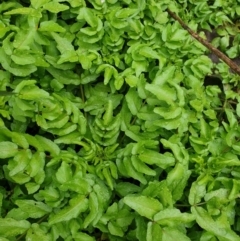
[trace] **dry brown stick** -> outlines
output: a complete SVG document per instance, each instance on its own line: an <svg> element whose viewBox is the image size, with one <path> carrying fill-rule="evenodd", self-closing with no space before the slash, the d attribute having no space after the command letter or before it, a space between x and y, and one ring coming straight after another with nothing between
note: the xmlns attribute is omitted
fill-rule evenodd
<svg viewBox="0 0 240 241"><path fill-rule="evenodd" d="M190 35L196 39L206 47L213 53L219 57L222 60L236 73L240 75L240 70L239 66L230 59L223 53L216 48L210 43L201 37L191 29L174 13L168 9L167 11L171 17L178 21L184 29L188 31Z"/></svg>

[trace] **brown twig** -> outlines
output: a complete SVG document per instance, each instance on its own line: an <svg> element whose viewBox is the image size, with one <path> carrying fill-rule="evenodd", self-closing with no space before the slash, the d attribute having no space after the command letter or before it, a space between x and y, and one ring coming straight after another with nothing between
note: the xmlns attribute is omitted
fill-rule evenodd
<svg viewBox="0 0 240 241"><path fill-rule="evenodd" d="M236 73L240 75L240 69L238 65L236 64L223 53L216 48L210 43L201 37L191 29L174 13L168 9L167 10L167 11L171 17L178 21L185 30L187 30L190 35L196 39L206 47L213 53L216 55L223 61Z"/></svg>

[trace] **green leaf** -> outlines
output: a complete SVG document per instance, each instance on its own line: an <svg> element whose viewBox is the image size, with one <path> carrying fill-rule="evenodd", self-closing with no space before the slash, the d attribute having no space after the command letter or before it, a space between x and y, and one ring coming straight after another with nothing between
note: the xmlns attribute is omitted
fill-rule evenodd
<svg viewBox="0 0 240 241"><path fill-rule="evenodd" d="M29 165L30 159L32 155L30 150L28 149L22 149L24 150L20 150L15 156L14 159L10 160L8 164L8 169L10 170L9 175L12 176L13 176L19 173L24 171L27 166Z"/></svg>
<svg viewBox="0 0 240 241"><path fill-rule="evenodd" d="M70 220L74 218L77 218L81 212L85 212L87 210L88 206L88 200L84 195L80 195L76 197L71 199L69 202L69 206L65 207L59 211L55 214L52 215L49 220L49 224L52 225L56 223L57 223Z"/></svg>
<svg viewBox="0 0 240 241"><path fill-rule="evenodd" d="M25 149L28 149L29 147L29 145L25 137L21 134L17 132L12 132L11 135L12 141L16 144L20 146Z"/></svg>
<svg viewBox="0 0 240 241"><path fill-rule="evenodd" d="M11 58L16 64L21 65L26 65L33 64L37 61L36 60L35 56L28 54L27 54L22 51L14 51L14 54L11 55Z"/></svg>
<svg viewBox="0 0 240 241"><path fill-rule="evenodd" d="M26 220L28 217L28 213L25 212L18 208L12 208L7 214L5 218L11 218L17 220Z"/></svg>
<svg viewBox="0 0 240 241"><path fill-rule="evenodd" d="M126 99L127 104L130 111L133 115L136 115L138 112L141 106L142 102L142 101L139 97L135 88L130 88L125 97Z"/></svg>
<svg viewBox="0 0 240 241"><path fill-rule="evenodd" d="M25 186L28 192L28 194L32 194L38 191L40 187L40 184L38 184L43 182L44 181L39 181L37 180L38 183L32 182L25 183ZM42 172L44 173L43 170ZM38 175L39 177L39 172Z"/></svg>
<svg viewBox="0 0 240 241"><path fill-rule="evenodd" d="M2 48L3 46L4 51L7 55L11 55L13 52L13 46L11 44L11 39L14 35L14 33L10 33L3 41Z"/></svg>
<svg viewBox="0 0 240 241"><path fill-rule="evenodd" d="M52 208L48 207L47 205L42 202L37 202L33 200L16 200L15 203L21 210L29 214L27 215L32 218L39 218L52 211Z"/></svg>
<svg viewBox="0 0 240 241"><path fill-rule="evenodd" d="M33 223L31 227L28 231L26 235L26 240L36 241L39 240L51 241L52 240L51 235L51 234L45 232L47 231L43 229L45 228L41 228L41 226L39 224L35 223Z"/></svg>
<svg viewBox="0 0 240 241"><path fill-rule="evenodd" d="M147 90L156 96L158 100L159 100L163 101L172 106L173 106L175 101L176 101L176 93L174 89L169 87L166 85L158 86L160 85L152 84L148 84L147 82L146 86L146 90Z"/></svg>
<svg viewBox="0 0 240 241"><path fill-rule="evenodd" d="M59 83L63 84L67 84L67 85L71 84L78 85L81 83L81 79L80 79L79 75L76 74L69 70L60 70L52 67L48 67L47 70L53 77L59 81Z"/></svg>
<svg viewBox="0 0 240 241"><path fill-rule="evenodd" d="M189 199L189 203L192 205L195 205L200 202L205 195L206 193L206 183L204 185L204 183L200 185L198 182L194 182L191 187L188 199ZM199 177L200 180L205 179L205 183L206 182L208 181L208 177L207 175L204 177L200 179Z"/></svg>
<svg viewBox="0 0 240 241"><path fill-rule="evenodd" d="M166 180L164 180L160 182L158 181L149 182L148 186L142 191L142 194L146 196L155 197L153 198L158 197L164 207L172 207L173 203L172 193L171 193L170 189L167 184Z"/></svg>
<svg viewBox="0 0 240 241"><path fill-rule="evenodd" d="M86 241L95 241L95 238L90 236L90 235L87 234L82 232L80 232L76 233L74 236L73 234L74 240L79 241L83 240Z"/></svg>
<svg viewBox="0 0 240 241"><path fill-rule="evenodd" d="M233 230L232 231L230 226L231 225L227 226L225 224L218 221L214 221L213 219L205 209L201 207L191 207L191 210L196 219L197 222L200 227L209 232L212 233L221 240L224 241L230 241L234 240L239 241L240 239L240 238Z"/></svg>
<svg viewBox="0 0 240 241"><path fill-rule="evenodd" d="M2 48L0 50L0 62L2 65L4 69L17 76L23 76L21 77L27 76L32 73L36 71L37 70L36 66L32 65L28 65L20 66L13 63L11 63L11 61L10 57L5 54Z"/></svg>
<svg viewBox="0 0 240 241"><path fill-rule="evenodd" d="M60 36L59 34L52 32L52 35L57 44L57 46L58 50L62 53L60 54L64 54L65 52L74 51L74 47L73 46L69 40Z"/></svg>
<svg viewBox="0 0 240 241"><path fill-rule="evenodd" d="M176 142L173 138L173 140L169 140L161 139L161 141L164 147L167 148L171 149L176 159L183 164L187 164L188 163L189 155L188 153L183 146L179 142L175 143ZM178 138L177 135L176 138Z"/></svg>
<svg viewBox="0 0 240 241"><path fill-rule="evenodd" d="M144 241L146 240L147 232L147 227L145 218L144 218L141 216L137 215L135 219L137 228L136 229L136 238L140 241Z"/></svg>
<svg viewBox="0 0 240 241"><path fill-rule="evenodd" d="M30 228L30 224L28 221L22 220L17 220L10 218L0 218L0 235L3 237L13 237L21 234L28 230Z"/></svg>
<svg viewBox="0 0 240 241"><path fill-rule="evenodd" d="M98 212L99 207L97 195L93 192L91 192L89 196L89 208L90 212L89 213L85 218L83 224L83 226L85 229L92 223L96 224L97 223L99 218L101 218L98 215ZM98 216L98 218L96 217Z"/></svg>
<svg viewBox="0 0 240 241"><path fill-rule="evenodd" d="M153 165L154 164L164 169L175 164L175 158L170 155L164 154L159 153L155 151L147 149L144 149L139 155L139 159L147 164Z"/></svg>
<svg viewBox="0 0 240 241"><path fill-rule="evenodd" d="M8 15L19 14L28 15L36 17L41 17L41 13L38 11L32 8L22 7L24 8L19 8L15 9L5 12L4 11L4 15Z"/></svg>
<svg viewBox="0 0 240 241"><path fill-rule="evenodd" d="M38 9L44 5L45 4L49 2L51 0L31 0L31 6L32 4L33 8Z"/></svg>
<svg viewBox="0 0 240 241"><path fill-rule="evenodd" d="M44 152L40 152L38 151L36 152L32 155L31 160L28 167L29 173L30 176L33 177L37 175L40 170L44 168L45 160L45 156L46 156Z"/></svg>
<svg viewBox="0 0 240 241"><path fill-rule="evenodd" d="M134 154L131 158L131 159L133 166L137 171L150 176L155 176L156 174L156 172L149 167L143 162L142 162L140 158L139 158L135 155Z"/></svg>
<svg viewBox="0 0 240 241"><path fill-rule="evenodd" d="M21 95L19 96L21 99L30 100L37 100L42 98L46 98L49 97L49 93L45 91L42 89L35 87L30 87L28 88L29 87L22 89L19 94Z"/></svg>
<svg viewBox="0 0 240 241"><path fill-rule="evenodd" d="M191 173L191 171L186 169L186 167L179 163L177 163L177 165L169 172L166 180L170 190L172 191L173 199L176 200L180 199L182 196L187 183L187 181Z"/></svg>
<svg viewBox="0 0 240 241"><path fill-rule="evenodd" d="M124 234L123 230L119 227L118 227L116 223L112 221L111 220L108 224L108 228L110 233L111 234L115 236L123 237L124 235Z"/></svg>
<svg viewBox="0 0 240 241"><path fill-rule="evenodd" d="M40 190L39 193L42 197L43 196L47 203L48 202L54 202L59 200L60 196L59 197L59 192L51 186L48 187L50 188L46 188L45 190Z"/></svg>
<svg viewBox="0 0 240 241"><path fill-rule="evenodd" d="M231 128L234 128L237 124L237 120L232 111L231 110L226 108L225 111L225 112L227 116L227 118L229 122Z"/></svg>
<svg viewBox="0 0 240 241"><path fill-rule="evenodd" d="M163 70L165 71L161 71L157 72L155 77L153 81L153 84L160 85L162 85L166 83L173 78L176 68L175 66L170 66L167 68Z"/></svg>
<svg viewBox="0 0 240 241"><path fill-rule="evenodd" d="M140 48L139 54L140 54L148 58L157 59L159 58L159 56L157 52L155 51L150 47L145 46L145 47Z"/></svg>
<svg viewBox="0 0 240 241"><path fill-rule="evenodd" d="M56 119L52 121L47 122L47 127L50 128L55 128L59 129L64 127L68 122L69 120L69 116L64 113Z"/></svg>
<svg viewBox="0 0 240 241"><path fill-rule="evenodd" d="M3 38L8 31L10 31L10 27L9 26L5 26L5 24L1 23L0 24L0 38Z"/></svg>
<svg viewBox="0 0 240 241"><path fill-rule="evenodd" d="M120 165L117 163L120 173L123 173L121 174L126 175L135 179L139 181L143 184L146 184L147 183L146 179L143 174L136 171L132 164L132 162L129 162L127 158L124 158L121 164Z"/></svg>
<svg viewBox="0 0 240 241"><path fill-rule="evenodd" d="M84 19L90 26L94 28L97 27L98 23L98 19L95 15L93 11L89 8L84 7L80 9L79 14L77 18L78 19Z"/></svg>
<svg viewBox="0 0 240 241"><path fill-rule="evenodd" d="M3 159L15 156L18 152L18 146L15 144L11 142L7 141L2 141L4 142L0 142L0 159Z"/></svg>
<svg viewBox="0 0 240 241"><path fill-rule="evenodd" d="M72 171L70 166L66 162L62 162L61 166L60 167L57 171L56 173L56 177L57 181L61 184L63 184L71 180L72 178Z"/></svg>
<svg viewBox="0 0 240 241"><path fill-rule="evenodd" d="M186 31L181 29L176 30L174 33L173 33L171 37L171 41L183 41L186 37Z"/></svg>
<svg viewBox="0 0 240 241"><path fill-rule="evenodd" d="M119 182L115 188L116 192L120 194L123 197L129 195L127 194L132 194L138 192L140 192L141 188L136 185L128 182L120 182L120 184Z"/></svg>
<svg viewBox="0 0 240 241"><path fill-rule="evenodd" d="M169 107L155 107L153 111L158 114L160 115L165 119L173 119L180 116L182 112L182 108L178 107L174 107L173 106Z"/></svg>
<svg viewBox="0 0 240 241"><path fill-rule="evenodd" d="M51 20L49 21L44 21L40 23L40 27L39 27L38 31L47 32L65 32L66 30L66 29L62 27L62 26L55 22Z"/></svg>
<svg viewBox="0 0 240 241"><path fill-rule="evenodd" d="M146 241L162 241L163 231L159 225L159 224L153 222L149 222L147 225L147 230Z"/></svg>
<svg viewBox="0 0 240 241"><path fill-rule="evenodd" d="M61 4L55 1L53 2L49 2L44 4L43 7L45 9L49 11L50 12L54 13L58 13L66 10L70 8L67 5Z"/></svg>
<svg viewBox="0 0 240 241"><path fill-rule="evenodd" d="M37 140L41 146L45 151L49 151L53 156L58 156L60 152L60 148L53 142L49 139L46 138L42 136L37 135L35 136Z"/></svg>
<svg viewBox="0 0 240 241"><path fill-rule="evenodd" d="M176 209L165 209L154 215L154 221L161 225L172 226L179 224L182 224L194 221L195 219L193 215L191 214L185 213L181 213L180 210Z"/></svg>
<svg viewBox="0 0 240 241"><path fill-rule="evenodd" d="M123 202L130 207L142 216L149 218L147 219L152 219L154 215L158 212L163 208L161 203L156 199L150 197L144 196L132 195L130 196L131 195L124 197Z"/></svg>
<svg viewBox="0 0 240 241"><path fill-rule="evenodd" d="M179 231L178 229L171 227L166 227L162 229L163 232L162 241L173 241L177 240L186 241L191 241L184 233Z"/></svg>
<svg viewBox="0 0 240 241"><path fill-rule="evenodd" d="M136 76L132 75L129 75L125 77L125 80L127 84L131 87L135 87L137 85L138 79Z"/></svg>
<svg viewBox="0 0 240 241"><path fill-rule="evenodd" d="M123 9L118 10L116 14L114 15L118 18L123 18L123 19L127 18L131 16L132 17L131 15L136 15L138 13L137 9L125 8L121 8Z"/></svg>

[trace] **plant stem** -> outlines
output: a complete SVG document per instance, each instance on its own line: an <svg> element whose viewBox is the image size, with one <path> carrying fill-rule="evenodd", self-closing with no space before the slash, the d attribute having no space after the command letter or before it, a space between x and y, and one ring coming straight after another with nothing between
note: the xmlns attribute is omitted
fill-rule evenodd
<svg viewBox="0 0 240 241"><path fill-rule="evenodd" d="M168 9L167 10L167 11L171 17L178 21L183 28L188 31L189 34L196 39L206 47L213 53L216 55L223 61L236 73L240 75L240 69L238 65L236 64L223 53L212 45L212 44L207 41L201 37L191 29L174 13Z"/></svg>

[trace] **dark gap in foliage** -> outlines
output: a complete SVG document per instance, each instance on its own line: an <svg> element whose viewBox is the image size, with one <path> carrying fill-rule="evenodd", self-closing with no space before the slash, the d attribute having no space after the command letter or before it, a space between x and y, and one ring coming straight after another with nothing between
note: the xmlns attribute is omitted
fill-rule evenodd
<svg viewBox="0 0 240 241"><path fill-rule="evenodd" d="M20 0L19 3L23 5L25 7L29 7L31 4L30 0Z"/></svg>
<svg viewBox="0 0 240 241"><path fill-rule="evenodd" d="M222 91L224 91L223 86L222 79L220 77L216 76L209 76L209 75L205 77L204 82L204 86L215 85L219 87Z"/></svg>
<svg viewBox="0 0 240 241"><path fill-rule="evenodd" d="M29 123L29 124L26 131L27 134L34 135L39 134L41 128L35 123Z"/></svg>

